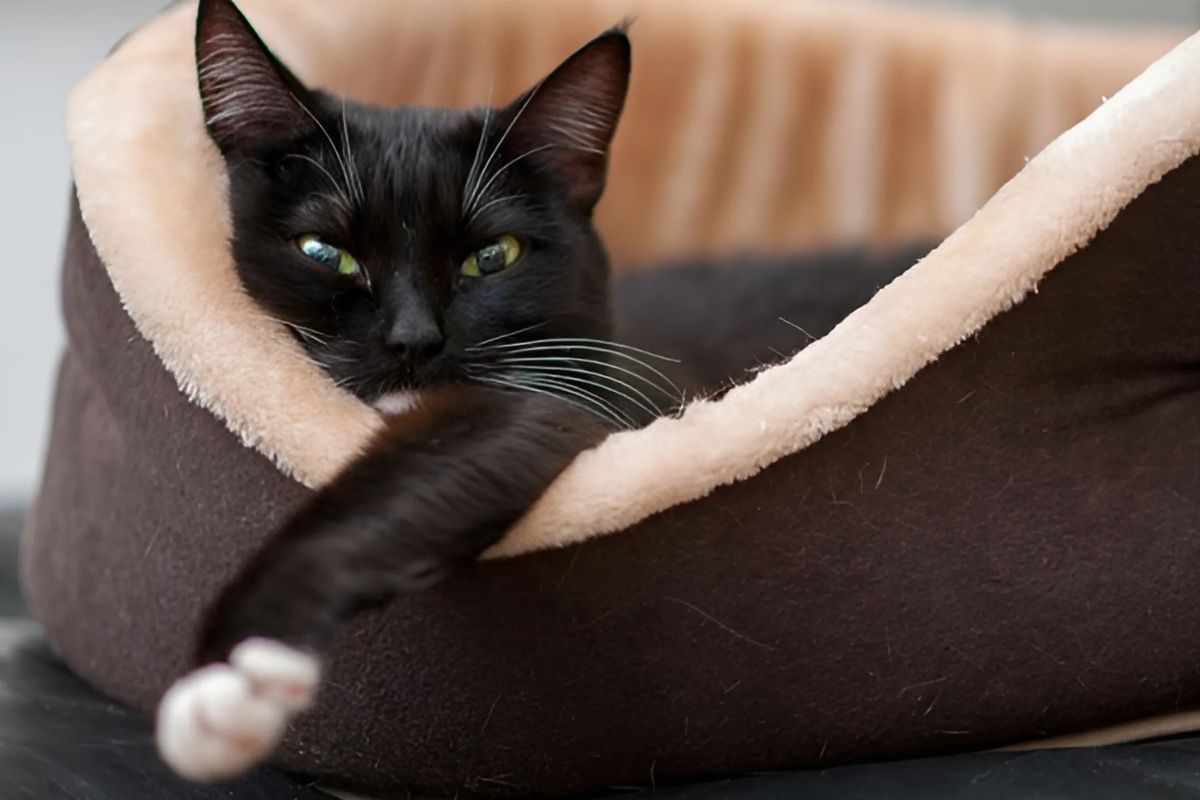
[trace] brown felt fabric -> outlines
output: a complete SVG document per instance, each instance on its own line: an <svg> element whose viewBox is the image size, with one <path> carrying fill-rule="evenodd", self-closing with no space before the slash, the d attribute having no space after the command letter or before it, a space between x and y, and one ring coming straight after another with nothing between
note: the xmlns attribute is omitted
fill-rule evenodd
<svg viewBox="0 0 1200 800"><path fill-rule="evenodd" d="M73 205L63 262L63 301L69 346L60 370L49 452L41 489L28 519L23 551L23 588L58 649L81 674L115 695L147 705L151 692L163 690L166 674L182 672L193 632L175 623L197 618L202 608L258 543L258 533L276 526L308 491L279 472L261 455L244 447L219 420L188 401L123 310Z"/></svg>
<svg viewBox="0 0 1200 800"><path fill-rule="evenodd" d="M402 796L404 785L492 793L512 787L555 793L719 774L995 746L1162 714L1200 704L1200 640L1192 613L1200 603L1200 332L1199 227L1200 158L1193 158L1135 200L1093 243L1052 271L1034 294L844 427L753 477L647 520L622 535L482 566L432 593L403 599L354 623L340 638L319 705L290 735L279 762L361 789ZM76 216L66 257L65 299L72 353L64 365L52 449L72 448L78 457L52 459L34 515L25 569L32 606L74 668L117 697L148 709L179 670L200 607L302 491L180 394L124 314Z"/></svg>

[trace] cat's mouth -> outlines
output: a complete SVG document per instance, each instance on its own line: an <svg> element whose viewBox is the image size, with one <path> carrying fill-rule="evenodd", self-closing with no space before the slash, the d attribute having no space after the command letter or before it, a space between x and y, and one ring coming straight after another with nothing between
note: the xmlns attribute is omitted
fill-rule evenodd
<svg viewBox="0 0 1200 800"><path fill-rule="evenodd" d="M451 358L442 355L419 365L391 358L385 353L338 352L332 354L326 350L317 350L312 357L328 371L336 385L352 394L373 407L380 408L380 403L388 404L391 397L415 397L424 390L465 380L460 364Z"/></svg>

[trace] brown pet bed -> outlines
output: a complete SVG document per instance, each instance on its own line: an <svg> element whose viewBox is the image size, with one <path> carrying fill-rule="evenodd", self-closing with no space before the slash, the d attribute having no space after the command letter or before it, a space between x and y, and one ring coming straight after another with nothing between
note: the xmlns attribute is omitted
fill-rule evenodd
<svg viewBox="0 0 1200 800"><path fill-rule="evenodd" d="M580 458L490 555L501 556L434 590L362 616L339 635L317 707L292 729L276 762L340 786L401 797L408 786L446 794L564 793L798 766L1000 746L1091 731L1082 741L1111 741L1200 728L1199 606L1200 509L1200 37L1187 40L1039 154L934 251L817 342L722 397L610 440ZM203 133L189 45L194 7L184 3L129 37L72 95L67 122L78 194L63 265L68 337L44 482L26 531L24 579L34 612L69 665L107 693L147 710L182 672L202 610L277 523L354 454L379 423L373 411L337 389L239 291L223 240L228 226L221 161ZM712 0L685 7L646 3L635 29L635 79L601 221L621 262L700 251L937 234L960 222L1032 152L1178 40L1170 34L1126 38L949 18L941 28L925 13ZM302 78L372 100L483 101L491 73L500 99L631 7L619 2L421 2L258 0L245 10Z"/></svg>

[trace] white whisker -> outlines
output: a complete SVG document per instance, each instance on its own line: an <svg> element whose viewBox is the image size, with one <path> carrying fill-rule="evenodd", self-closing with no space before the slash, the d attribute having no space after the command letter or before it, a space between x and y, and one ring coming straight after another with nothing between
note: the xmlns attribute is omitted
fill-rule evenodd
<svg viewBox="0 0 1200 800"><path fill-rule="evenodd" d="M666 362L673 363L681 363L679 359L666 356L623 343L608 340L578 337L558 337L540 339L502 345L490 349L506 349L523 347L527 345L539 346L555 344L570 345L578 343L582 344L601 345L612 348L633 352Z"/></svg>
<svg viewBox="0 0 1200 800"><path fill-rule="evenodd" d="M342 104L342 139L345 156L345 162L348 166L348 172L353 184L352 188L356 189L358 201L365 204L365 195L357 165L353 158L353 153L349 133L346 112L346 102L343 97Z"/></svg>
<svg viewBox="0 0 1200 800"><path fill-rule="evenodd" d="M677 392L683 394L677 385L667 376L659 370L627 352L600 346L579 344L581 345L535 346L524 348L512 348L505 356L520 355L532 352L543 352L547 351L560 353L578 350L583 351L605 353L612 356L623 358L639 365L661 378ZM494 348L498 350L506 349L505 344Z"/></svg>
<svg viewBox="0 0 1200 800"><path fill-rule="evenodd" d="M474 350L485 346L489 344L527 332L546 325L548 321L541 322L532 324L523 328L505 333L480 342L468 349Z"/></svg>
<svg viewBox="0 0 1200 800"><path fill-rule="evenodd" d="M558 366L540 366L535 369L509 370L508 374L536 377L547 377L592 387L598 390L610 393L649 414L651 418L662 416L663 412L647 395L635 387L612 376L584 369ZM634 396L621 390L618 386L632 392ZM604 384L601 380L608 381L615 385Z"/></svg>
<svg viewBox="0 0 1200 800"><path fill-rule="evenodd" d="M564 363L571 365L580 364L591 364L603 366L630 376L661 393L673 401L682 402L682 393L672 393L656 382L647 377L627 368L596 359L561 356L533 356L522 358L502 358L493 363L503 365L548 367ZM612 380L620 380L612 376L604 376ZM594 371L582 370L594 374L603 374ZM563 367L553 367L558 370ZM648 397L646 402L652 402Z"/></svg>
<svg viewBox="0 0 1200 800"><path fill-rule="evenodd" d="M319 345L326 346L330 343L328 340L320 335L302 326L287 324L287 327L296 332L302 338L308 341Z"/></svg>
<svg viewBox="0 0 1200 800"><path fill-rule="evenodd" d="M473 189L478 186L477 171L479 167L485 141L487 137L492 109L492 94L494 87L494 82L489 89L487 105L484 112L484 120L473 158L463 190L463 200L460 211L465 214Z"/></svg>
<svg viewBox="0 0 1200 800"><path fill-rule="evenodd" d="M556 380L551 378L526 375L516 375L511 378L520 385L543 388L554 393L560 397L564 396L577 398L599 411L623 429L634 429L638 427L636 421L616 405L594 393L564 381Z"/></svg>
<svg viewBox="0 0 1200 800"><path fill-rule="evenodd" d="M484 211L489 207L499 203L526 197L526 193L520 193L516 194L504 196L491 200L475 209L465 223L469 225Z"/></svg>
<svg viewBox="0 0 1200 800"><path fill-rule="evenodd" d="M526 373L510 374L513 380L522 384L557 390L592 403L598 408L602 408L622 421L624 427L632 429L638 427L636 421L625 411L613 403L579 386L560 379L546 376L537 376Z"/></svg>
<svg viewBox="0 0 1200 800"><path fill-rule="evenodd" d="M354 204L346 194L344 189L327 169L318 161L310 156L302 154L290 153L284 155L284 159L292 158L304 161L311 164L315 167L331 182L338 196L339 201L349 210L353 209Z"/></svg>
<svg viewBox="0 0 1200 800"><path fill-rule="evenodd" d="M352 186L352 181L347 165L340 152L334 140L326 128L307 106L293 93L291 93L292 98L297 104L309 117L314 122L329 144L333 151L334 156L339 162L347 187ZM352 191L348 193L352 196Z"/></svg>
<svg viewBox="0 0 1200 800"><path fill-rule="evenodd" d="M510 167L524 159L530 156L556 146L553 144L546 144L531 149L512 159L506 163L496 171L482 188L476 193L475 198L476 202L487 195L487 192L495 181Z"/></svg>
<svg viewBox="0 0 1200 800"><path fill-rule="evenodd" d="M480 376L475 378L477 382L520 391L525 391L546 396L554 397L570 405L600 418L614 427L621 428L626 426L619 420L586 402L582 403L576 400L545 389L507 379L490 376Z"/></svg>
<svg viewBox="0 0 1200 800"><path fill-rule="evenodd" d="M530 92L492 150L480 171L479 178L476 182L476 190L472 194L464 213L470 211L478 200L480 195L478 188L479 182L486 173L488 168L506 140L508 135L519 120L531 102L541 89L542 84L540 81Z"/></svg>

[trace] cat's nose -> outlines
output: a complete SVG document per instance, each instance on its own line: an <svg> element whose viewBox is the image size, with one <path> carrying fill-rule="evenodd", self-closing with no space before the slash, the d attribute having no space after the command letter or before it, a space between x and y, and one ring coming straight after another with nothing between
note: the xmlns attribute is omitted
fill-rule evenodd
<svg viewBox="0 0 1200 800"><path fill-rule="evenodd" d="M444 338L436 322L431 319L418 317L396 320L387 331L384 338L387 346L398 356L413 363L425 361L436 355L443 348Z"/></svg>

